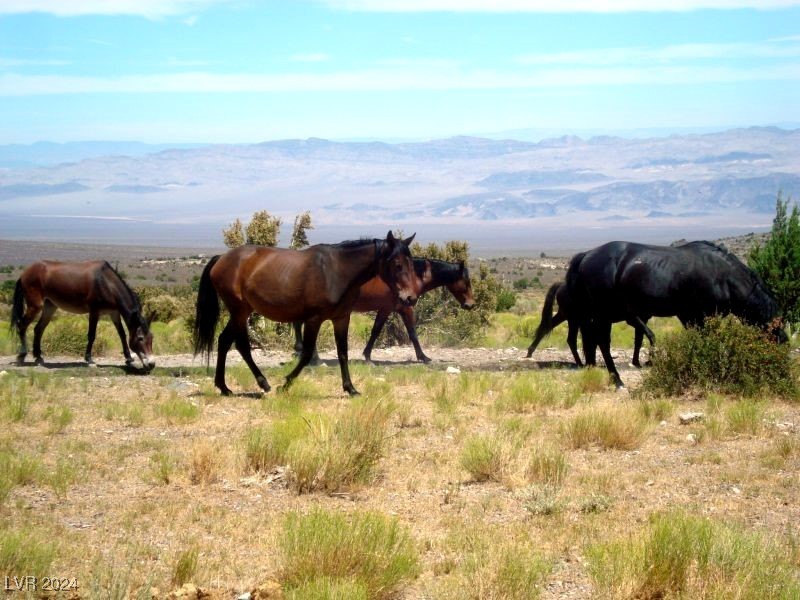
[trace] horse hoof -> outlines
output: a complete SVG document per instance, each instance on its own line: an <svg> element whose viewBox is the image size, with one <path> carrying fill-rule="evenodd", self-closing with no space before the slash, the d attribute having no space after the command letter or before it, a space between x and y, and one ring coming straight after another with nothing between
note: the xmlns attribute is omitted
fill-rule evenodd
<svg viewBox="0 0 800 600"><path fill-rule="evenodd" d="M350 386L351 387L345 387L344 389L351 397L356 396L360 396L361 394L354 387Z"/></svg>
<svg viewBox="0 0 800 600"><path fill-rule="evenodd" d="M222 396L232 396L233 394L231 390L225 386L219 386L220 392Z"/></svg>
<svg viewBox="0 0 800 600"><path fill-rule="evenodd" d="M257 380L257 382L259 386L264 392L264 393L268 393L271 389L271 387L267 381L266 378L262 377Z"/></svg>
<svg viewBox="0 0 800 600"><path fill-rule="evenodd" d="M418 357L418 361L419 361L425 364L432 362L432 359L424 355L420 357Z"/></svg>
<svg viewBox="0 0 800 600"><path fill-rule="evenodd" d="M36 357L34 363L35 361L35 365L39 366L43 366L44 365L44 361L42 357Z"/></svg>
<svg viewBox="0 0 800 600"><path fill-rule="evenodd" d="M93 361L88 361L87 363L87 367L92 368L97 368L97 364Z"/></svg>
<svg viewBox="0 0 800 600"><path fill-rule="evenodd" d="M25 356L27 355L21 354L23 355L18 355L16 359L16 365L21 366L25 364Z"/></svg>

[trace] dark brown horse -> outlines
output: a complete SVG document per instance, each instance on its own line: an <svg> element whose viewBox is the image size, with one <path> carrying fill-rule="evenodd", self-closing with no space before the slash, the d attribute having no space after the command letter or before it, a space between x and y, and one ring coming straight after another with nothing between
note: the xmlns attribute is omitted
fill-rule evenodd
<svg viewBox="0 0 800 600"><path fill-rule="evenodd" d="M414 236L406 240L395 238L390 231L386 239L349 241L334 245L320 244L299 251L259 246L243 246L211 259L202 273L196 308L195 333L195 353L210 354L220 310L219 301L221 297L230 314L230 319L219 336L215 384L225 396L231 393L224 379L226 355L233 343L251 370L262 390L269 391L270 386L252 358L247 328L248 318L254 311L273 321L288 322L300 321L304 324L303 351L295 368L287 375L285 386L289 385L311 359L320 327L325 320L332 320L344 390L353 395L358 393L350 380L347 358L347 343L350 315L362 285L377 275L385 281L394 295L407 305L416 302L417 294L413 286L413 267L408 246Z"/></svg>
<svg viewBox="0 0 800 600"><path fill-rule="evenodd" d="M26 332L28 327L41 311L41 316L34 329L33 353L36 364L42 364L41 342L42 334L58 308L74 313L89 313L88 341L84 358L89 365L93 364L92 349L96 334L97 323L100 316L107 314L113 322L120 337L127 366L133 363L129 347L138 355L144 369L151 370L155 365L152 355L152 344L153 338L148 321L144 317L139 299L107 261L68 262L39 261L26 268L16 283L11 318L11 327L17 330L21 344L17 359L18 364L22 364L27 353ZM129 331L129 342L127 342L122 323L123 319Z"/></svg>
<svg viewBox="0 0 800 600"><path fill-rule="evenodd" d="M365 312L378 311L369 340L363 353L366 360L371 361L371 353L376 340L390 315L394 312L398 312L403 320L419 361L427 363L431 360L422 350L416 332L416 316L413 308L395 298L387 284L378 276L362 285L358 299L353 307L353 312ZM474 304L469 273L463 262L456 263L433 259L413 258L414 274L413 287L418 297L434 289L445 286L464 309L470 310ZM298 353L302 351L301 323L295 323L295 349Z"/></svg>

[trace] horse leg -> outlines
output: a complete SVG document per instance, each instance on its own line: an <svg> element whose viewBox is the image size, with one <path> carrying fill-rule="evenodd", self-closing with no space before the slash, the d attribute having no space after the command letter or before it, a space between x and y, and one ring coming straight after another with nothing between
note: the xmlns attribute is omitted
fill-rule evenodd
<svg viewBox="0 0 800 600"><path fill-rule="evenodd" d="M36 364L43 364L41 348L41 339L45 329L51 320L57 308L57 306L48 300L44 304L41 316L34 329L34 334L33 353Z"/></svg>
<svg viewBox="0 0 800 600"><path fill-rule="evenodd" d="M318 334L322 323L317 318L313 318L303 323L303 332L302 351L299 358L298 363L290 373L286 377L283 388L288 389L292 382L302 370L307 365L311 362L316 344Z"/></svg>
<svg viewBox="0 0 800 600"><path fill-rule="evenodd" d="M415 314L413 308L404 306L399 311L402 319L405 325L410 339L414 347L417 359L423 363L427 363L431 362L431 359L425 355L421 348L417 335L415 325Z"/></svg>
<svg viewBox="0 0 800 600"><path fill-rule="evenodd" d="M121 341L126 366L131 366L134 361L131 355L126 336L119 313L112 313L110 317Z"/></svg>
<svg viewBox="0 0 800 600"><path fill-rule="evenodd" d="M99 315L96 310L90 310L89 317L89 325L87 341L87 345L84 358L87 364L91 366L95 364L92 358L92 349L96 336L96 332Z"/></svg>
<svg viewBox="0 0 800 600"><path fill-rule="evenodd" d="M526 358L530 358L542 339L548 335L552 330L566 320L565 316L560 311L553 318L550 329L546 331L541 328L537 329L536 335L528 348ZM582 364L579 358L577 358L578 366ZM573 354L576 355L577 350L573 350Z"/></svg>
<svg viewBox="0 0 800 600"><path fill-rule="evenodd" d="M269 392L271 388L266 378L260 370L252 357L249 338L246 326L238 330L235 335L235 346L254 376L259 386L265 393Z"/></svg>
<svg viewBox="0 0 800 600"><path fill-rule="evenodd" d="M299 357L302 352L303 346L302 329L303 321L293 322L292 324L295 335L295 342L294 349L295 355ZM312 358L309 364L315 366L321 363L316 346L315 345Z"/></svg>
<svg viewBox="0 0 800 600"><path fill-rule="evenodd" d="M599 347L608 371L614 380L615 385L617 389L625 387L617 370L610 352L611 328L611 322L603 322L595 324L593 328L597 344Z"/></svg>
<svg viewBox="0 0 800 600"><path fill-rule="evenodd" d="M582 322L579 327L583 341L584 357L586 366L596 366L596 360L597 338L593 331L594 327L593 323L587 322Z"/></svg>
<svg viewBox="0 0 800 600"><path fill-rule="evenodd" d="M641 368L640 359L640 351L643 343L644 333L638 326L634 326L635 331L634 348L632 362L633 365L638 368Z"/></svg>
<svg viewBox="0 0 800 600"><path fill-rule="evenodd" d="M579 328L578 323L573 320L568 322L568 331L567 342L577 366L582 368L583 364L580 358L577 347L577 339ZM585 344L585 338L584 340L584 346Z"/></svg>
<svg viewBox="0 0 800 600"><path fill-rule="evenodd" d="M388 318L391 313L383 311L378 311L371 332L370 337L363 352L366 361L371 363L371 352L378 337Z"/></svg>
<svg viewBox="0 0 800 600"><path fill-rule="evenodd" d="M227 354L235 338L235 333L236 325L232 316L218 338L218 353L214 384L220 391L222 395L229 396L233 393L225 384L225 366Z"/></svg>
<svg viewBox="0 0 800 600"><path fill-rule="evenodd" d="M350 378L348 362L348 333L350 318L350 313L333 320L334 335L335 339L337 352L342 378L343 389L351 396L360 394L354 387Z"/></svg>
<svg viewBox="0 0 800 600"><path fill-rule="evenodd" d="M27 329L42 309L42 303L31 302L31 298L26 298L27 307L25 313L19 323L17 329L20 340L20 344L17 356L17 364L23 364L28 351L27 344Z"/></svg>

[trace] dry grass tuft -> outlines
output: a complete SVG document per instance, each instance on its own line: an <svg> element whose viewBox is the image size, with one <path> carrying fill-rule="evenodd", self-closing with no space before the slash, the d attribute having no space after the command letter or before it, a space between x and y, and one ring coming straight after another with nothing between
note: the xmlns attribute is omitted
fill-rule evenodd
<svg viewBox="0 0 800 600"><path fill-rule="evenodd" d="M626 407L617 408L590 408L573 417L563 428L563 434L572 448L583 448L595 444L606 449L616 449L629 450L637 448L644 438L646 430L646 424L640 413L633 409Z"/></svg>

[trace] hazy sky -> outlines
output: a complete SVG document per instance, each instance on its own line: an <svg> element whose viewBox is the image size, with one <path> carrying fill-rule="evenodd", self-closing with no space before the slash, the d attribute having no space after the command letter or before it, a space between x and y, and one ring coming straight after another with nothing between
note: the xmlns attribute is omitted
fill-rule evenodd
<svg viewBox="0 0 800 600"><path fill-rule="evenodd" d="M800 122L800 0L294 0L0 0L0 143L85 140L138 140L152 142L250 142L289 137L366 138L421 138L503 131L516 128L595 129L714 127Z"/></svg>

